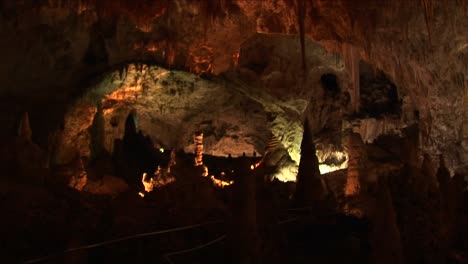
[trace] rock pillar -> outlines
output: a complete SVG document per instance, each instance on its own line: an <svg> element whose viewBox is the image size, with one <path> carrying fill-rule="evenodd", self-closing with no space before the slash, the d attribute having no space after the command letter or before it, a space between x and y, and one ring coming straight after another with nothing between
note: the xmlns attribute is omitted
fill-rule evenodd
<svg viewBox="0 0 468 264"><path fill-rule="evenodd" d="M314 201L320 200L324 198L326 192L323 184L322 184L318 160L316 154L315 147L309 125L308 119L306 119L304 125L304 133L301 145L301 157L298 172L295 199L296 203L301 206L308 206L312 205Z"/></svg>
<svg viewBox="0 0 468 264"><path fill-rule="evenodd" d="M258 240L257 217L256 194L256 178L252 173L248 159L243 157L238 160L236 175L237 174L236 180L234 184L233 189L232 215L229 233L230 252L231 256L230 257L231 263L240 263L244 264L251 263L258 263Z"/></svg>
<svg viewBox="0 0 468 264"><path fill-rule="evenodd" d="M347 199L345 210L347 213L361 218L364 215L365 207L362 201L362 193L366 193L366 185L365 185L367 176L365 171L367 160L366 153L364 147L364 143L360 135L350 131L345 134L345 147L349 156L348 164L347 179L344 192Z"/></svg>
<svg viewBox="0 0 468 264"><path fill-rule="evenodd" d="M195 132L193 136L193 141L195 146L194 148L194 152L195 156L194 163L195 166L202 166L203 164L203 133L201 132Z"/></svg>

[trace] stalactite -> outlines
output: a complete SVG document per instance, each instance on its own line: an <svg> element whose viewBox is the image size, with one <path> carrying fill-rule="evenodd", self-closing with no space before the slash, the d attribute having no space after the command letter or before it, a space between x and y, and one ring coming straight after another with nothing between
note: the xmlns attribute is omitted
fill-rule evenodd
<svg viewBox="0 0 468 264"><path fill-rule="evenodd" d="M359 52L355 46L346 43L342 46L345 68L349 76L349 85L348 90L350 94L351 98L352 106L352 110L355 112L359 112L360 106L360 88L359 69L359 65L360 57Z"/></svg>
<svg viewBox="0 0 468 264"><path fill-rule="evenodd" d="M305 0L296 0L296 12L298 23L300 36L301 48L302 64L302 68L304 73L304 77L305 77L307 68L306 61L305 40L305 24L306 4Z"/></svg>
<svg viewBox="0 0 468 264"><path fill-rule="evenodd" d="M434 5L433 0L421 0L421 4L423 8L426 26L428 34L429 45L432 45L431 29L431 25L430 25L432 21L434 13Z"/></svg>

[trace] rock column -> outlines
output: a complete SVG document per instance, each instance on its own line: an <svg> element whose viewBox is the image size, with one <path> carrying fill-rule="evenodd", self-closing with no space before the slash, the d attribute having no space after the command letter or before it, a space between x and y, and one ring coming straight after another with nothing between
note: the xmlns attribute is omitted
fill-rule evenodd
<svg viewBox="0 0 468 264"><path fill-rule="evenodd" d="M195 145L194 149L195 155L194 164L197 169L200 169L196 172L200 175L205 177L208 176L208 168L204 165L203 164L203 133L201 132L197 132L193 134L194 145Z"/></svg>
<svg viewBox="0 0 468 264"><path fill-rule="evenodd" d="M348 213L356 216L357 217L362 217L364 213L364 207L361 200L362 193L366 191L365 185L364 185L366 177L365 170L367 161L366 154L364 147L364 143L360 135L350 131L345 134L345 146L347 150L349 159L348 162L348 168L346 185L344 191L347 198L347 202L345 210Z"/></svg>
<svg viewBox="0 0 468 264"><path fill-rule="evenodd" d="M233 191L232 212L232 216L230 225L230 229L228 233L230 246L230 263L240 263L244 264L251 263L258 263L258 239L257 216L256 193L256 179L250 169L250 164L247 158L242 157L238 160L236 173L237 175Z"/></svg>
<svg viewBox="0 0 468 264"><path fill-rule="evenodd" d="M201 132L195 132L193 136L194 145L195 145L194 151L195 155L194 165L197 166L202 166L203 164L203 133Z"/></svg>

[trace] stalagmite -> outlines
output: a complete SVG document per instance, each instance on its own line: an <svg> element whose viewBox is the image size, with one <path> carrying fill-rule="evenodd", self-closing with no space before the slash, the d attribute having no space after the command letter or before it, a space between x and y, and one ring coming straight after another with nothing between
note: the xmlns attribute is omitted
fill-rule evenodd
<svg viewBox="0 0 468 264"><path fill-rule="evenodd" d="M400 233L397 223L396 215L390 191L388 187L387 179L384 177L379 180L374 194L375 196L373 205L369 210L369 217L371 224L370 240L371 244L371 258L373 263L394 264L404 263L403 256Z"/></svg>
<svg viewBox="0 0 468 264"><path fill-rule="evenodd" d="M194 151L195 157L194 164L195 166L199 166L203 165L203 133L201 132L197 132L193 134L193 139L195 147Z"/></svg>
<svg viewBox="0 0 468 264"><path fill-rule="evenodd" d="M138 129L137 121L136 110L132 110L127 117L125 124L124 138L125 137L131 137L136 135L137 133L137 127Z"/></svg>
<svg viewBox="0 0 468 264"><path fill-rule="evenodd" d="M29 141L30 139L31 141L32 132L30 126L29 116L28 112L24 112L19 125L18 131L18 135L19 137Z"/></svg>
<svg viewBox="0 0 468 264"><path fill-rule="evenodd" d="M325 190L320 177L319 163L316 154L315 145L312 138L312 132L311 134L308 120L306 119L304 123L304 133L301 145L301 157L298 171L296 192L295 195L295 199L298 204L302 206L307 206L313 204L313 202L324 198Z"/></svg>
<svg viewBox="0 0 468 264"><path fill-rule="evenodd" d="M347 178L344 192L347 198L347 203L345 209L346 212L357 217L362 217L364 214L364 207L361 200L362 198L362 194L366 192L366 187L365 185L367 176L365 170L367 159L364 147L364 143L360 135L352 132L348 132L345 135L345 147L348 153L349 160L348 161L348 165Z"/></svg>
<svg viewBox="0 0 468 264"><path fill-rule="evenodd" d="M443 224L442 233L449 242L454 237L456 228L457 210L458 201L457 196L457 192L448 170L445 164L442 154L439 158L439 167L436 174L438 182L440 194L441 202L441 215Z"/></svg>
<svg viewBox="0 0 468 264"><path fill-rule="evenodd" d="M208 169L207 167L203 165L203 132L195 132L193 136L194 146L195 144L194 151L195 157L194 161L194 165L199 168L201 169L201 175L205 177L208 176Z"/></svg>
<svg viewBox="0 0 468 264"><path fill-rule="evenodd" d="M104 123L105 123L102 107L100 103L97 106L97 111L94 117L92 124L90 128L90 149L91 161L95 161L96 159L100 158L105 150L104 144L105 140L105 131L104 127L105 127Z"/></svg>
<svg viewBox="0 0 468 264"><path fill-rule="evenodd" d="M359 65L360 57L358 49L352 45L347 43L343 45L343 55L345 67L349 77L348 90L349 94L351 98L352 112L359 112L360 106L360 86Z"/></svg>
<svg viewBox="0 0 468 264"><path fill-rule="evenodd" d="M348 163L348 173L345 191L346 196L354 196L359 194L361 190L361 184L363 176L362 174L365 161L366 161L365 154L364 149L363 151L364 143L360 135L352 132L346 136L346 140L345 145L347 149L349 158Z"/></svg>
<svg viewBox="0 0 468 264"><path fill-rule="evenodd" d="M256 189L256 179L250 169L250 164L247 158L242 157L236 162L238 162L237 166L239 169L233 191L233 197L237 197L233 201L232 210L231 227L229 233L229 242L231 245L230 249L231 249L230 263L258 263L258 255L259 245L258 241L257 214Z"/></svg>

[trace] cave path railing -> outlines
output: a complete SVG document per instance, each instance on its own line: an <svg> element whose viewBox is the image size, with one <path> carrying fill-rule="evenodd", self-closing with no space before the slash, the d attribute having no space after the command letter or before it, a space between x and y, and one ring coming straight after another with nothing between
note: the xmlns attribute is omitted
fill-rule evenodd
<svg viewBox="0 0 468 264"><path fill-rule="evenodd" d="M217 220L216 221L212 221L191 225L168 229L136 234L122 237L82 246L67 249L64 251L43 257L28 260L23 262L23 263L27 264L40 263L54 259L72 253L80 251L92 249L101 247L117 243L134 239L139 239L147 237L157 236L163 234L171 233L212 225L222 223L225 221ZM189 250L183 250L179 252L174 252L163 255L168 256L180 254L187 252L196 250L210 245L215 242L211 241L203 245L198 246ZM226 236L224 235L214 240L216 242L221 241Z"/></svg>

